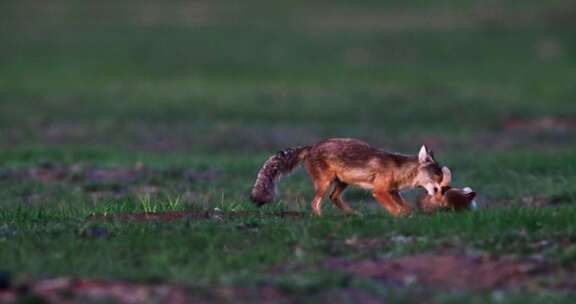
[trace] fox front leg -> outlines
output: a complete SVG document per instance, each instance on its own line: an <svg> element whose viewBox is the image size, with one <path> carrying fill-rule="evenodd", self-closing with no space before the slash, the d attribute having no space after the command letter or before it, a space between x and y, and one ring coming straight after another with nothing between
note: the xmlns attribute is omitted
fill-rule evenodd
<svg viewBox="0 0 576 304"><path fill-rule="evenodd" d="M373 195L377 200L392 216L397 217L405 215L409 215L411 213L411 209L405 201L401 197L397 191L384 191L374 191Z"/></svg>

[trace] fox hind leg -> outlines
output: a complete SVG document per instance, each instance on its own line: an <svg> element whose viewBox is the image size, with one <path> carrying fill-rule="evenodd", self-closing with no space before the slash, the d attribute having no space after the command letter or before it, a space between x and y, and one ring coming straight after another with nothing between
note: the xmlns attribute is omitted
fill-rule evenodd
<svg viewBox="0 0 576 304"><path fill-rule="evenodd" d="M344 214L351 214L355 211L351 208L343 201L341 196L344 191L348 186L349 185L339 180L335 180L334 183L334 187L329 197L336 207L341 210Z"/></svg>
<svg viewBox="0 0 576 304"><path fill-rule="evenodd" d="M327 190L335 179L335 175L324 162L320 161L306 160L305 165L306 169L313 183L315 191L315 194L312 200L311 205L313 213L318 216L321 216L321 202L324 195Z"/></svg>
<svg viewBox="0 0 576 304"><path fill-rule="evenodd" d="M315 180L314 182L315 194L313 199L311 203L313 213L317 216L321 216L321 202L324 195L326 191L329 187L331 183L331 180L327 180L323 179L325 180Z"/></svg>

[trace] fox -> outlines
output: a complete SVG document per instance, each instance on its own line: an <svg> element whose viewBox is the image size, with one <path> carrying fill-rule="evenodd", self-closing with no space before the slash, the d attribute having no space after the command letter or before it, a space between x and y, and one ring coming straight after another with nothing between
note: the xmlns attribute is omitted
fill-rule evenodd
<svg viewBox="0 0 576 304"><path fill-rule="evenodd" d="M313 185L314 193L311 203L312 213L317 216L321 216L321 204L324 194L331 188L329 196L332 203L342 212L347 215L356 212L342 200L342 193L351 185L371 191L373 196L388 213L395 217L403 216L411 214L412 209L400 195L400 191L411 188L422 187L432 196L440 190L444 175L450 170L446 167L441 167L434 157L433 153L426 145L422 145L417 155L407 155L390 152L374 147L360 140L351 138L331 138L312 145L288 148L278 152L267 159L259 170L250 193L251 200L259 206L266 204L274 199L277 184L281 178L303 163Z"/></svg>

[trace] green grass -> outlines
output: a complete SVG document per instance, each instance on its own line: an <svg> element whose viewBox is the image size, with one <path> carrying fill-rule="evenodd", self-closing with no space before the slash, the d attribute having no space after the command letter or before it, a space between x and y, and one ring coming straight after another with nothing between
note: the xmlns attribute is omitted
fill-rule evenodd
<svg viewBox="0 0 576 304"><path fill-rule="evenodd" d="M194 288L204 288L215 285L256 286L265 282L270 283L295 296L310 297L325 289L358 287L370 291L372 282L358 278L351 280L343 273L329 274L326 269L316 267L324 258L343 257L352 260L367 258L383 258L434 251L441 246L487 253L523 257L538 255L555 265L572 265L576 257L574 246L560 246L563 238L574 239L576 231L573 224L574 208L540 209L513 208L502 210L488 210L462 215L415 216L407 219L396 220L380 215L372 215L361 218L346 218L331 216L320 219L313 218L287 219L260 217L251 219L215 220L182 220L169 223L131 223L90 221L76 214L61 212L45 212L37 210L15 210L3 212L1 242L6 245L0 253L2 260L10 262L8 269L14 272L101 278L120 278L141 281L159 280L182 283ZM410 237L410 242L396 242L363 251L345 245L345 240L352 237L385 240L394 240L397 236ZM296 268L280 275L271 268L283 265L303 265L310 270L303 273ZM547 240L552 245L543 252L531 245L541 240ZM447 295L443 296L471 299L482 295ZM102 236L92 236L94 229L104 231ZM514 297L514 292L503 292L504 297ZM401 292L392 288L390 293ZM441 297L442 293L435 293L435 297Z"/></svg>
<svg viewBox="0 0 576 304"><path fill-rule="evenodd" d="M291 295L298 302L324 302L326 293L357 288L383 301L398 302L486 303L573 302L574 282L567 293L553 288L467 293L394 286L321 267L326 258L360 260L449 251L508 256L518 259L539 258L572 275L576 266L575 229L576 176L574 116L576 112L574 77L576 70L575 6L569 1L492 1L484 5L459 1L274 2L252 1L235 4L220 1L198 2L189 6L176 0L164 3L118 1L87 5L64 0L41 5L31 1L3 1L0 6L3 13L0 39L0 270L10 271L16 279L70 276L178 283L200 292L218 286L256 288L269 284ZM286 147L312 143L326 137L360 137L373 144L406 153L415 153L422 143L431 144L441 162L453 169L455 186L472 186L483 208L477 213L422 215L393 220L365 191L350 189L344 196L363 217L344 217L326 200L323 217L283 218L265 215L282 209L308 212L312 188L302 169L281 182L276 203L257 209L246 197L260 164L272 153ZM96 220L92 215L140 212L215 210L261 212L250 217L234 218L182 219L171 222L132 222ZM67 178L42 180L26 177L26 171L46 167L109 169L134 168L143 165L151 173L128 179ZM567 125L508 128L512 118L567 118ZM376 239L377 246L360 249L345 244L349 239Z"/></svg>

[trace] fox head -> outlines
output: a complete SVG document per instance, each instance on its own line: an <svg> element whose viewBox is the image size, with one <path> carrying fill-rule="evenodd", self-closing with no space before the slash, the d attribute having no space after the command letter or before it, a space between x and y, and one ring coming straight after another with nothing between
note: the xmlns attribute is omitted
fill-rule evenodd
<svg viewBox="0 0 576 304"><path fill-rule="evenodd" d="M414 182L415 186L423 187L431 197L437 193L441 192L442 187L449 187L451 180L451 171L446 167L441 167L434 158L432 152L423 144L418 154L418 170Z"/></svg>

